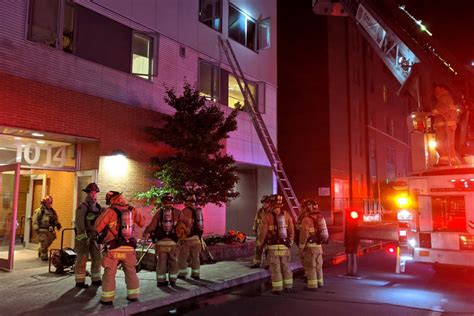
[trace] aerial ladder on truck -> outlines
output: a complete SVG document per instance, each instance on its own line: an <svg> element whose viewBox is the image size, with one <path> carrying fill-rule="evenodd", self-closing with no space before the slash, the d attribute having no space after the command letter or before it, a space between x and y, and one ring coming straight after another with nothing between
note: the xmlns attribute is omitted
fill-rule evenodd
<svg viewBox="0 0 474 316"><path fill-rule="evenodd" d="M277 180L279 187L282 192L290 211L291 216L296 220L300 210L300 204L292 187L284 168L276 147L261 115L258 110L256 99L250 90L248 82L239 63L230 43L228 39L224 39L219 36L219 43L235 77L245 101L244 109L246 109L250 116L251 120Z"/></svg>
<svg viewBox="0 0 474 316"><path fill-rule="evenodd" d="M448 87L455 100L459 100L460 105L467 110L474 102L474 75L461 64L433 38L431 33L422 23L409 13L405 6L399 5L393 0L313 0L313 10L316 14L336 16L348 16L355 21L360 32L401 85L398 94L404 93L410 95L417 103L417 113L430 113L432 109L432 95L434 84L442 84ZM464 147L466 155L473 155L474 140L466 139L465 132L460 135L459 143ZM418 159L424 163L415 169L426 169L434 165L429 161ZM412 154L423 156L427 140L423 138L424 146L417 146L424 151ZM412 139L412 143L417 142Z"/></svg>
<svg viewBox="0 0 474 316"><path fill-rule="evenodd" d="M474 75L452 57L447 51L443 50L423 24L408 12L405 6L399 5L393 0L313 0L313 11L317 14L335 16L348 16L355 21L360 32L401 85L398 94L406 93L412 97L416 102L418 113L430 113L432 108L431 100L434 83L447 86L455 99L460 100L467 109L474 103ZM411 255L406 236L408 228L408 221L399 220L398 235L397 262L396 273L404 272L406 261ZM427 138L425 137L419 147L423 152L423 157L427 144ZM424 165L422 169L431 167L430 162L422 160ZM460 141L465 147L469 142L464 139ZM412 137L412 150L417 145ZM426 137L427 131L423 131Z"/></svg>

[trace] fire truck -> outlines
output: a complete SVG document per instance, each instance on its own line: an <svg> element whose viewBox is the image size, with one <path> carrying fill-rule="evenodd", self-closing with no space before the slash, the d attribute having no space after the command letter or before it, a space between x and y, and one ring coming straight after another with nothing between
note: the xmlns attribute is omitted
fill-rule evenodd
<svg viewBox="0 0 474 316"><path fill-rule="evenodd" d="M467 266L474 266L474 139L468 140L468 125L469 110L474 103L474 75L436 41L429 30L397 0L313 0L313 11L317 14L352 18L356 24L360 32L400 84L399 94L409 94L416 102L417 108L408 118L412 156L412 175L404 179L399 179L395 196L398 226L397 272L403 272L408 260L423 262ZM435 82L448 87L459 110L459 116L456 139L456 149L463 154L460 165L439 167L435 135L433 127L433 86ZM450 161L456 153L449 152Z"/></svg>
<svg viewBox="0 0 474 316"><path fill-rule="evenodd" d="M407 260L437 264L444 264L474 267L474 167L460 166L456 168L446 167L426 170L398 182L400 186L399 191L395 197L398 208L398 220L399 248L402 264Z"/></svg>

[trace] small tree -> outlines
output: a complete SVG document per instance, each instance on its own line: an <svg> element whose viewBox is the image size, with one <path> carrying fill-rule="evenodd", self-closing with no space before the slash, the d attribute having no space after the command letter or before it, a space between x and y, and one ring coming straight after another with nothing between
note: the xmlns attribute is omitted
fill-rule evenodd
<svg viewBox="0 0 474 316"><path fill-rule="evenodd" d="M160 196L166 192L172 193L180 202L190 194L194 194L199 205L210 203L221 205L228 202L240 194L233 189L237 181L235 161L233 157L222 152L223 147L222 140L229 138L228 133L237 129L236 117L239 110L233 110L226 118L217 105L207 103L205 98L199 94L198 90L185 83L182 96L177 96L174 89L166 89L165 102L176 110L174 116L167 116L163 127L159 128L151 127L146 129L154 140L166 143L175 151L174 155L166 157L152 157L152 165L158 168L154 175L163 184L159 187L153 186L149 191L138 194L138 198L146 199L149 204L153 200L159 200Z"/></svg>

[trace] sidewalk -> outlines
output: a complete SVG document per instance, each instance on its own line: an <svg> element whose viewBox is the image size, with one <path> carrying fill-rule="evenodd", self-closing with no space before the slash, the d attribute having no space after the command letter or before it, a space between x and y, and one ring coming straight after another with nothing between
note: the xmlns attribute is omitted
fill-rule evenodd
<svg viewBox="0 0 474 316"><path fill-rule="evenodd" d="M269 271L262 269L250 269L251 257L229 261L224 261L213 264L206 264L201 267L201 280L197 281L192 279L178 280L177 287L157 288L155 272L145 271L139 272L141 293L139 302L128 304L126 297L126 290L123 272L118 271L116 281L117 285L114 306L104 306L99 303L101 288L92 287L85 289L78 289L74 287L74 276L49 273L47 266L33 269L27 269L11 272L0 272L2 307L0 311L0 316L13 315L85 315L89 314L112 315L128 315L157 308L198 296L222 290L257 280L269 277ZM340 239L342 234L333 234L329 244L324 245L324 266L326 267L343 262L345 258L343 243ZM381 248L381 243L361 242L360 254ZM297 249L293 246L291 267L293 271L303 269L296 253Z"/></svg>

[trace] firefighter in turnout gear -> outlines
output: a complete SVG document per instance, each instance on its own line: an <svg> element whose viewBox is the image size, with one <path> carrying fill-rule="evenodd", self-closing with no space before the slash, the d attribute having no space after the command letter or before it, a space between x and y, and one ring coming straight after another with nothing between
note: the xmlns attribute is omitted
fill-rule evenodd
<svg viewBox="0 0 474 316"><path fill-rule="evenodd" d="M270 208L270 202L269 197L268 195L264 195L261 200L262 206L257 212L256 216L255 217L253 227L253 231L254 233L257 237L254 256L253 260L253 264L250 268L259 268L261 264L262 258L263 248L259 246L257 246L258 242L258 234L262 219L264 215Z"/></svg>
<svg viewBox="0 0 474 316"><path fill-rule="evenodd" d="M272 285L272 293L276 294L280 294L283 289L287 292L292 292L293 280L292 272L289 267L290 259L290 248L294 239L294 229L293 220L286 210L282 209L282 196L277 195L270 196L271 209L263 217L258 238L258 246L262 247L266 245L267 249L267 259L270 266Z"/></svg>
<svg viewBox="0 0 474 316"><path fill-rule="evenodd" d="M324 283L322 267L323 265L323 253L322 244L327 243L329 237L326 223L324 218L318 209L318 204L313 200L307 200L305 203L306 210L300 224L299 250L307 279L307 290L314 290L319 287L323 287Z"/></svg>
<svg viewBox="0 0 474 316"><path fill-rule="evenodd" d="M446 86L442 85L436 85L434 89L434 94L436 99L436 103L432 112L434 115L434 120L433 124L436 136L437 147L436 148L439 155L438 166L459 165L461 162L457 155L455 147L455 137L457 125L457 117L458 115L456 106L452 97Z"/></svg>
<svg viewBox="0 0 474 316"><path fill-rule="evenodd" d="M53 197L48 195L42 199L40 208L36 209L32 218L32 222L33 228L38 235L39 245L38 256L44 261L48 261L48 249L52 243L56 239L56 235L55 228L59 231L62 227L58 220L58 216L56 212L52 207L53 201Z"/></svg>
<svg viewBox="0 0 474 316"><path fill-rule="evenodd" d="M176 283L179 269L178 260L178 254L179 250L177 244L178 238L176 234L176 225L180 215L180 211L171 205L173 198L172 196L168 194L161 198L162 204L154 216L151 222L144 231L145 240L148 234L151 234L152 240L156 242L155 247L157 258L156 274L158 287L168 285L167 277L166 275L168 272L169 284L173 287Z"/></svg>
<svg viewBox="0 0 474 316"><path fill-rule="evenodd" d="M95 240L95 235L94 227L96 219L98 218L102 211L101 207L97 202L97 195L100 191L96 183L90 183L82 191L88 194L85 199L76 210L75 221L75 230L76 234L75 241L75 250L77 254L74 271L75 277L76 287L85 288L89 286L85 283L86 275L86 266L89 255L91 259L91 273L92 285L99 286L101 285L101 256L100 249Z"/></svg>
<svg viewBox="0 0 474 316"><path fill-rule="evenodd" d="M191 271L191 277L196 280L200 279L200 262L201 242L201 238L204 230L202 209L195 207L196 197L193 195L187 197L185 204L185 208L182 208L179 220L186 229L186 240L180 240L179 255L178 259L179 265L179 273L178 277L184 279L187 275L188 260L190 261Z"/></svg>
<svg viewBox="0 0 474 316"><path fill-rule="evenodd" d="M136 209L131 206L122 194L114 195L110 200L110 207L103 212L96 221L95 231L101 235L105 230L104 242L106 251L103 256L102 261L102 265L104 269L102 280L102 286L101 303L110 306L113 302L115 294L115 277L118 265L121 263L125 274L125 281L127 288L127 299L131 302L138 300L139 292L139 281L136 271L136 241L133 237L133 224L143 228L145 223L145 219Z"/></svg>

